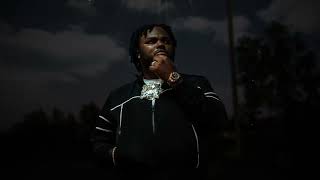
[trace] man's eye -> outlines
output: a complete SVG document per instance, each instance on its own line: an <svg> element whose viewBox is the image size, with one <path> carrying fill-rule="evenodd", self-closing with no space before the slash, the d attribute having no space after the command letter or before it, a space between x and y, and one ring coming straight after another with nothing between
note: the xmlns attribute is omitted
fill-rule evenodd
<svg viewBox="0 0 320 180"><path fill-rule="evenodd" d="M148 40L147 39L146 44L152 44L156 43L156 40L152 39Z"/></svg>
<svg viewBox="0 0 320 180"><path fill-rule="evenodd" d="M162 39L163 43L167 44L171 44L171 43L170 39L163 39L163 41Z"/></svg>

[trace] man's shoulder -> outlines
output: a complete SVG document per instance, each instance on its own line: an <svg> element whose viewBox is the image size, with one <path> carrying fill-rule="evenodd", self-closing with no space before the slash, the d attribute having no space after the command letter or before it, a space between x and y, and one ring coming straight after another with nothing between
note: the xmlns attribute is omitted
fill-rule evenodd
<svg viewBox="0 0 320 180"><path fill-rule="evenodd" d="M110 94L115 95L123 96L127 94L131 94L129 93L132 92L134 89L136 85L136 81L130 81L132 82L128 82L124 84L113 89Z"/></svg>
<svg viewBox="0 0 320 180"><path fill-rule="evenodd" d="M195 82L200 82L198 81L202 82L201 81L203 82L208 81L206 77L202 75L192 74L181 74L184 80Z"/></svg>
<svg viewBox="0 0 320 180"><path fill-rule="evenodd" d="M137 82L136 80L124 84L111 90L108 97L109 97L109 102L110 100L112 104L118 104L136 95L137 87Z"/></svg>
<svg viewBox="0 0 320 180"><path fill-rule="evenodd" d="M132 82L128 82L124 84L121 84L123 85L116 87L114 90L113 88L113 92L122 93L124 93L128 91L134 87L136 81L130 81Z"/></svg>
<svg viewBox="0 0 320 180"><path fill-rule="evenodd" d="M108 95L107 93L106 99L104 105L104 106L108 106L106 108L112 109L112 108L117 106L118 105L122 103L128 99L130 92L134 84L134 81L129 82L125 83L120 86L110 89L109 90Z"/></svg>
<svg viewBox="0 0 320 180"><path fill-rule="evenodd" d="M202 75L190 74L181 74L183 78L183 84L188 85L189 87L191 86L202 89L202 90L206 92L213 91L213 89L210 82L209 81L206 77Z"/></svg>

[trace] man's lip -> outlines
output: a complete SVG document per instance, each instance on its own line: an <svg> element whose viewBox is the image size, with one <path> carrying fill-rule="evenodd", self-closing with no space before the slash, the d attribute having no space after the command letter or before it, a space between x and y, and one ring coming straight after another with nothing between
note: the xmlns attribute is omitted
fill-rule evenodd
<svg viewBox="0 0 320 180"><path fill-rule="evenodd" d="M164 51L159 51L154 54L156 55L168 55L168 53Z"/></svg>

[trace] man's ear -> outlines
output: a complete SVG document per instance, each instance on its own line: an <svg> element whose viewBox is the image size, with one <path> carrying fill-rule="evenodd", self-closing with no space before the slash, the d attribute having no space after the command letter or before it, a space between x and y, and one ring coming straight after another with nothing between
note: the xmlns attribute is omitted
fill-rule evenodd
<svg viewBox="0 0 320 180"><path fill-rule="evenodd" d="M137 54L137 58L140 59L141 57L141 55L138 49L136 53Z"/></svg>

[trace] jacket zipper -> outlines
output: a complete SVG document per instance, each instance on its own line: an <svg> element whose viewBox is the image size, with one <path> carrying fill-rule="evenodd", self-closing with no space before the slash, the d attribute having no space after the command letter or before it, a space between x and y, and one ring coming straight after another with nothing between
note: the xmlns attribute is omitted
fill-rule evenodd
<svg viewBox="0 0 320 180"><path fill-rule="evenodd" d="M193 125L194 124L191 124L195 137L196 141L197 153L197 163L196 168L200 167L199 166L199 159L200 161L199 152L199 145L198 136L196 131Z"/></svg>
<svg viewBox="0 0 320 180"><path fill-rule="evenodd" d="M155 116L154 118L155 110L155 99L153 99L152 102L152 120L153 134L155 134L155 118L154 120Z"/></svg>

